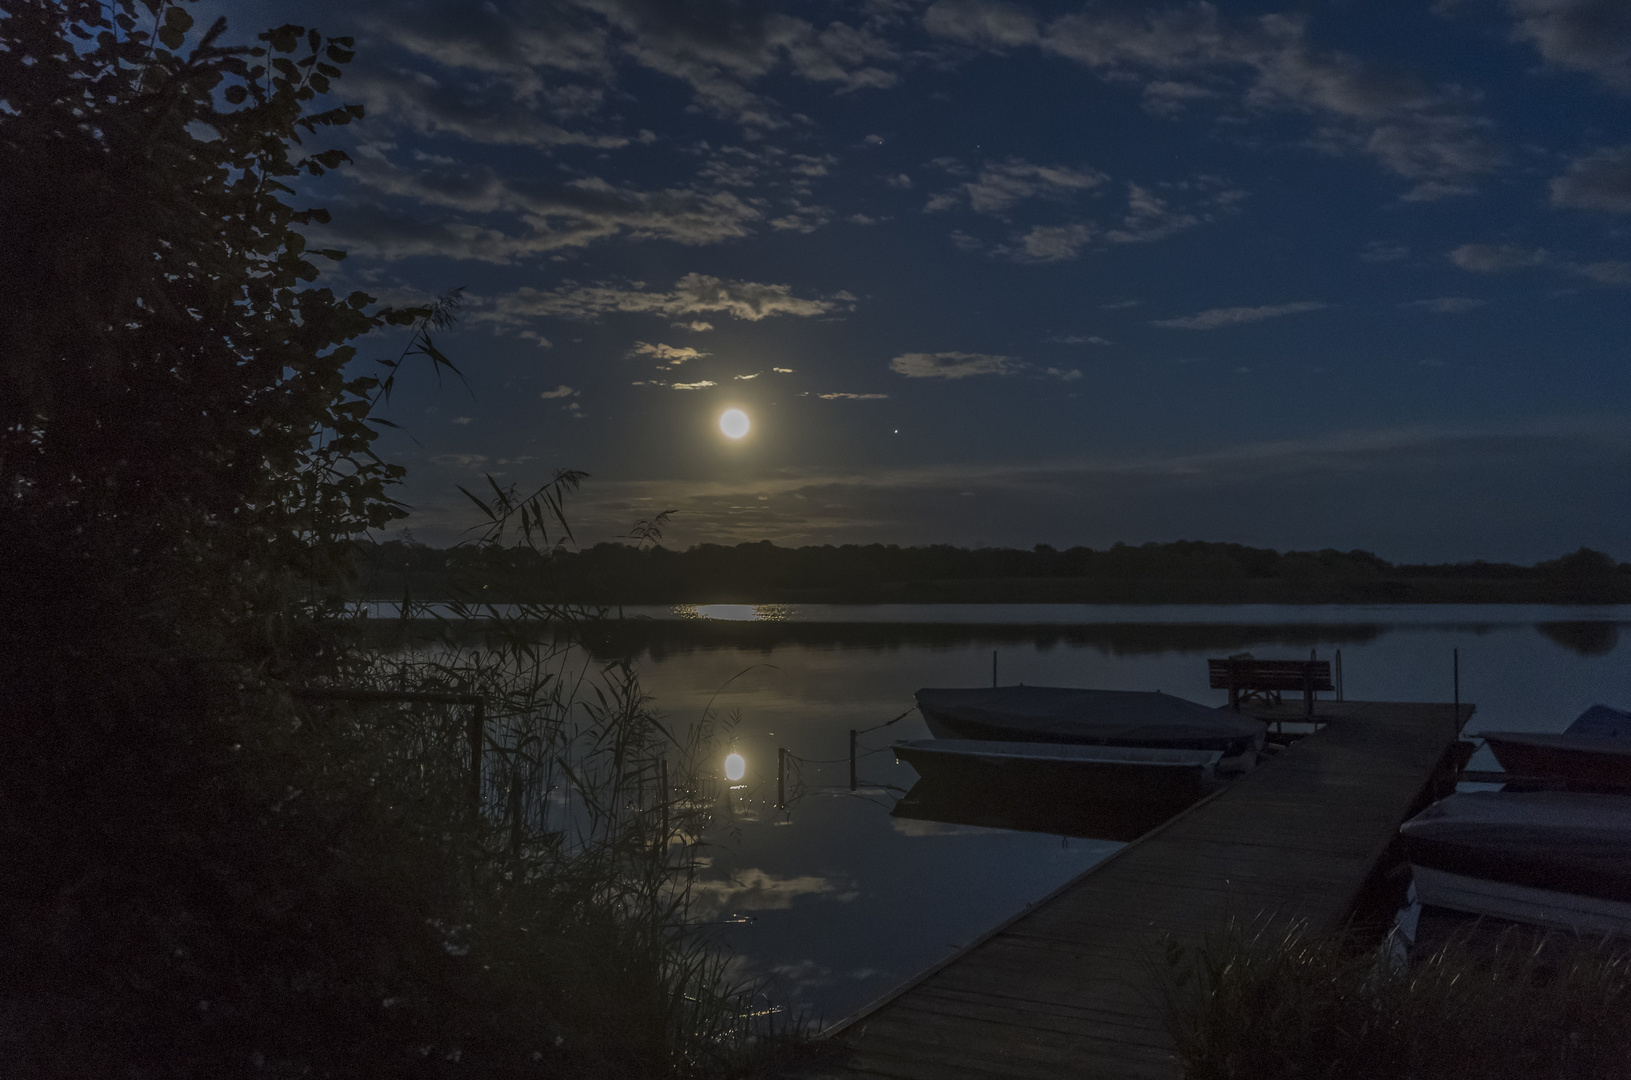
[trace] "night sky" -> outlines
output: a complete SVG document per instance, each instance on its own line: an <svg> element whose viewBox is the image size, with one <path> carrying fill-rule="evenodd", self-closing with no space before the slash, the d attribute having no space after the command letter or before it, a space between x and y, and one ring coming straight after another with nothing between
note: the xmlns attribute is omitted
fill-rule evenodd
<svg viewBox="0 0 1631 1080"><path fill-rule="evenodd" d="M438 342L464 367L469 388L421 369L400 379L382 450L408 466L413 535L440 545L471 522L455 484L536 483L560 465L592 474L571 512L581 542L611 539L659 510L676 510L667 542L1081 544L1208 538L1277 547L1365 547L1393 560L1545 559L1586 544L1630 559L1631 3L1621 0L1018 5L977 0L402 2L221 4L237 34L289 20L356 37L358 56L337 89L369 114L341 136L356 164L301 189L335 216L321 240L352 253L325 281L403 303L466 285L461 327ZM718 420L732 406L750 416L749 435L726 439Z"/></svg>

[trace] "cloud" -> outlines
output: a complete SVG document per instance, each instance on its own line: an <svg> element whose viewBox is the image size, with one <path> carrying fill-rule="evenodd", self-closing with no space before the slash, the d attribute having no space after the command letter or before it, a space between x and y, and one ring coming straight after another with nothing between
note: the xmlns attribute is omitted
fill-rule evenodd
<svg viewBox="0 0 1631 1080"><path fill-rule="evenodd" d="M1096 170L1078 169L1060 165L1039 165L1011 156L1006 161L984 165L976 179L959 185L933 197L925 207L925 212L938 212L966 204L977 213L1000 216L1022 200L1037 198L1060 200L1082 191L1090 190L1109 180L1106 175Z"/></svg>
<svg viewBox="0 0 1631 1080"><path fill-rule="evenodd" d="M1155 111L1174 111L1179 102L1203 98L1207 80L1226 80L1241 72L1249 76L1245 88L1229 87L1246 108L1309 113L1322 125L1313 142L1336 153L1367 153L1386 169L1416 183L1409 197L1425 200L1467 190L1466 180L1501 166L1505 154L1491 141L1489 122L1471 111L1467 94L1455 87L1436 88L1415 77L1367 64L1349 55L1315 48L1308 39L1306 17L1295 15L1225 18L1213 3L1193 2L1156 10L1141 5L1097 6L1042 22L1021 8L994 0L939 0L924 13L925 28L936 38L998 53L1029 46L1096 70L1107 80L1138 85Z"/></svg>
<svg viewBox="0 0 1631 1080"><path fill-rule="evenodd" d="M1480 299L1465 297L1438 297L1407 302L1399 306L1406 308L1422 309L1437 314L1463 314L1486 305L1487 301Z"/></svg>
<svg viewBox="0 0 1631 1080"><path fill-rule="evenodd" d="M1075 345L1088 344L1100 346L1109 346L1114 343L1100 336L1064 335L1050 338L1048 340L1055 343Z"/></svg>
<svg viewBox="0 0 1631 1080"><path fill-rule="evenodd" d="M1140 243L1157 241L1198 224L1201 219L1194 214L1174 212L1169 208L1168 201L1158 196L1150 189L1134 183L1129 183L1128 208L1121 226L1106 233L1106 239L1113 243Z"/></svg>
<svg viewBox="0 0 1631 1080"><path fill-rule="evenodd" d="M1408 258L1410 254L1410 248L1403 244L1384 241L1372 241L1365 244L1359 252L1359 258L1363 261L1373 263L1384 263L1397 261Z"/></svg>
<svg viewBox="0 0 1631 1080"><path fill-rule="evenodd" d="M887 399L890 395L882 393L863 393L834 392L814 395L823 400L880 400Z"/></svg>
<svg viewBox="0 0 1631 1080"><path fill-rule="evenodd" d="M1451 251L1449 257L1454 264L1463 269L1481 273L1496 272L1514 268L1546 265L1552 258L1544 249L1531 249L1508 244L1464 244Z"/></svg>
<svg viewBox="0 0 1631 1080"><path fill-rule="evenodd" d="M548 400L572 397L578 395L580 392L566 385L562 384L557 386L554 390L541 392L539 396L542 399Z"/></svg>
<svg viewBox="0 0 1631 1080"><path fill-rule="evenodd" d="M379 148L363 148L348 176L379 195L462 214L507 214L516 218L509 232L455 218L424 222L382 207L337 212L331 229L345 241L365 245L370 253L389 259L429 253L494 262L584 246L618 236L631 240L663 240L691 246L708 245L751 234L763 214L731 192L680 188L646 191L593 177L579 177L563 183L545 179L504 177L489 166L428 157L409 165L394 163Z"/></svg>
<svg viewBox="0 0 1631 1080"><path fill-rule="evenodd" d="M1517 35L1533 43L1544 59L1560 67L1592 75L1605 85L1621 91L1631 91L1631 9L1621 0L1508 0L1508 6L1515 18Z"/></svg>
<svg viewBox="0 0 1631 1080"><path fill-rule="evenodd" d="M1305 301L1282 304L1251 307L1235 307L1210 309L1190 316L1152 321L1155 326L1193 330L1207 330L1262 321L1269 319L1326 309L1328 305L1322 302Z"/></svg>
<svg viewBox="0 0 1631 1080"><path fill-rule="evenodd" d="M376 70L346 79L346 94L358 96L371 119L378 117L396 121L424 134L449 135L474 143L538 147L579 146L601 149L619 149L635 141L624 135L572 131L553 122L539 102L520 100L502 84L468 85L458 80L440 81L424 77L421 72Z"/></svg>
<svg viewBox="0 0 1631 1080"><path fill-rule="evenodd" d="M1480 273L1494 273L1516 268L1537 267L1591 280L1604 285L1631 284L1631 262L1607 260L1584 263L1558 257L1544 249L1522 247L1514 245L1465 244L1450 252L1450 260L1463 269Z"/></svg>
<svg viewBox="0 0 1631 1080"><path fill-rule="evenodd" d="M455 425L467 425L473 422L474 418L466 416L453 417L449 422Z"/></svg>
<svg viewBox="0 0 1631 1080"><path fill-rule="evenodd" d="M788 374L794 373L794 369L779 367L774 367L770 370L775 373Z"/></svg>
<svg viewBox="0 0 1631 1080"><path fill-rule="evenodd" d="M1550 181L1551 202L1558 206L1615 213L1631 213L1631 146L1623 146L1604 150L1572 161L1564 174Z"/></svg>
<svg viewBox="0 0 1631 1080"><path fill-rule="evenodd" d="M1043 263L1057 262L1076 258L1082 250L1090 245L1095 235L1094 229L1089 225L1075 223L1055 226L1035 226L1011 244L997 248L996 252L1020 262Z"/></svg>
<svg viewBox="0 0 1631 1080"><path fill-rule="evenodd" d="M755 130L775 129L790 122L777 102L751 87L781 69L805 81L833 85L839 94L895 85L898 56L892 44L876 34L869 21L854 25L835 20L823 26L779 12L770 5L685 5L666 0L573 0L569 3L484 4L474 8L457 0L427 0L373 21L373 30L399 47L443 66L441 83L472 73L506 91L509 99L492 94L499 113L542 101L558 112L591 112L631 64L689 85L692 111L708 112Z"/></svg>
<svg viewBox="0 0 1631 1080"><path fill-rule="evenodd" d="M637 341L630 352L631 356L639 355L648 356L675 365L710 355L691 347L675 347L660 343L654 344Z"/></svg>
<svg viewBox="0 0 1631 1080"><path fill-rule="evenodd" d="M676 328L689 330L693 332L706 332L713 331L714 327L712 323L705 321L698 320L689 322L677 322L672 325Z"/></svg>
<svg viewBox="0 0 1631 1080"><path fill-rule="evenodd" d="M649 291L639 281L626 288L600 284L585 287L571 282L549 292L527 287L498 297L490 308L471 318L502 323L519 323L531 318L546 317L588 321L613 313L631 313L671 317L703 313L720 313L753 323L772 316L814 317L853 309L854 297L843 291L826 298L810 299L793 296L791 287L786 285L727 280L693 272L682 277L671 291Z"/></svg>
<svg viewBox="0 0 1631 1080"><path fill-rule="evenodd" d="M907 353L891 359L889 366L892 371L910 378L937 378L955 380L978 375L999 375L1014 374L1024 369L1023 365L1012 357L1001 355L957 352Z"/></svg>
<svg viewBox="0 0 1631 1080"><path fill-rule="evenodd" d="M702 380L697 382L687 383L675 383L671 384L671 388L677 390L695 390L716 386L715 382L708 380Z"/></svg>

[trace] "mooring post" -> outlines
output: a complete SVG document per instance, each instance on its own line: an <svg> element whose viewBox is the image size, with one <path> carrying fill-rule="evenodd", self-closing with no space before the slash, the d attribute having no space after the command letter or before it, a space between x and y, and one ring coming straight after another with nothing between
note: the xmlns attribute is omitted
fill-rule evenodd
<svg viewBox="0 0 1631 1080"><path fill-rule="evenodd" d="M778 747L778 760L777 773L778 795L776 809L785 809L785 767L787 752L784 748Z"/></svg>
<svg viewBox="0 0 1631 1080"><path fill-rule="evenodd" d="M1345 700L1344 693L1343 678L1342 653L1340 649L1335 650L1335 668L1336 700L1341 701Z"/></svg>
<svg viewBox="0 0 1631 1080"><path fill-rule="evenodd" d="M483 698L477 697L472 704L472 710L470 723L471 763L470 797L473 811L480 813L482 801L482 772L485 717L485 706Z"/></svg>
<svg viewBox="0 0 1631 1080"><path fill-rule="evenodd" d="M662 833L662 843L666 846L670 834L669 815L669 793L668 766L665 756L660 761L660 786Z"/></svg>
<svg viewBox="0 0 1631 1080"><path fill-rule="evenodd" d="M1453 721L1456 733L1460 733L1459 694L1459 651L1457 647L1452 652L1453 674L1453 706L1454 712Z"/></svg>
<svg viewBox="0 0 1631 1080"><path fill-rule="evenodd" d="M994 689L998 684L997 650L993 650L992 665L992 685Z"/></svg>
<svg viewBox="0 0 1631 1080"><path fill-rule="evenodd" d="M852 792L857 790L857 729L850 729L849 734L849 787Z"/></svg>

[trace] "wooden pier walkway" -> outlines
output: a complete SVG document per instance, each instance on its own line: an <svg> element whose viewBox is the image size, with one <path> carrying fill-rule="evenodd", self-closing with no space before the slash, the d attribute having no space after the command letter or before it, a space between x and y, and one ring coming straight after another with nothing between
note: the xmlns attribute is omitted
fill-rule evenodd
<svg viewBox="0 0 1631 1080"><path fill-rule="evenodd" d="M1342 925L1403 821L1426 797L1431 781L1443 782L1451 748L1474 708L1467 705L1320 701L1316 712L1332 722L1254 771L1119 851L1008 923L831 1032L834 1053L796 1075L827 1080L1047 1080L1065 1077L1177 1078L1180 1074L1152 981L1166 939L1195 945L1233 920L1305 920L1316 929Z"/></svg>

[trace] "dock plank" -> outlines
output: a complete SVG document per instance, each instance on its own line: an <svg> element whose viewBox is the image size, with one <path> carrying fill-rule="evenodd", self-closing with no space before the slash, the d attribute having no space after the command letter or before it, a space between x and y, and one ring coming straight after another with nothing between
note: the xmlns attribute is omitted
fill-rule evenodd
<svg viewBox="0 0 1631 1080"><path fill-rule="evenodd" d="M792 1075L808 1080L1051 1080L1056 1077L1109 1076L1172 1080L1180 1075L1154 981L1167 943L1197 944L1235 920L1341 925L1403 819L1417 806L1474 707L1433 704L1321 701L1317 709L1330 723L1218 793L1129 845L976 944L827 1034L842 1052ZM1253 710L1254 714L1273 721L1274 710Z"/></svg>

